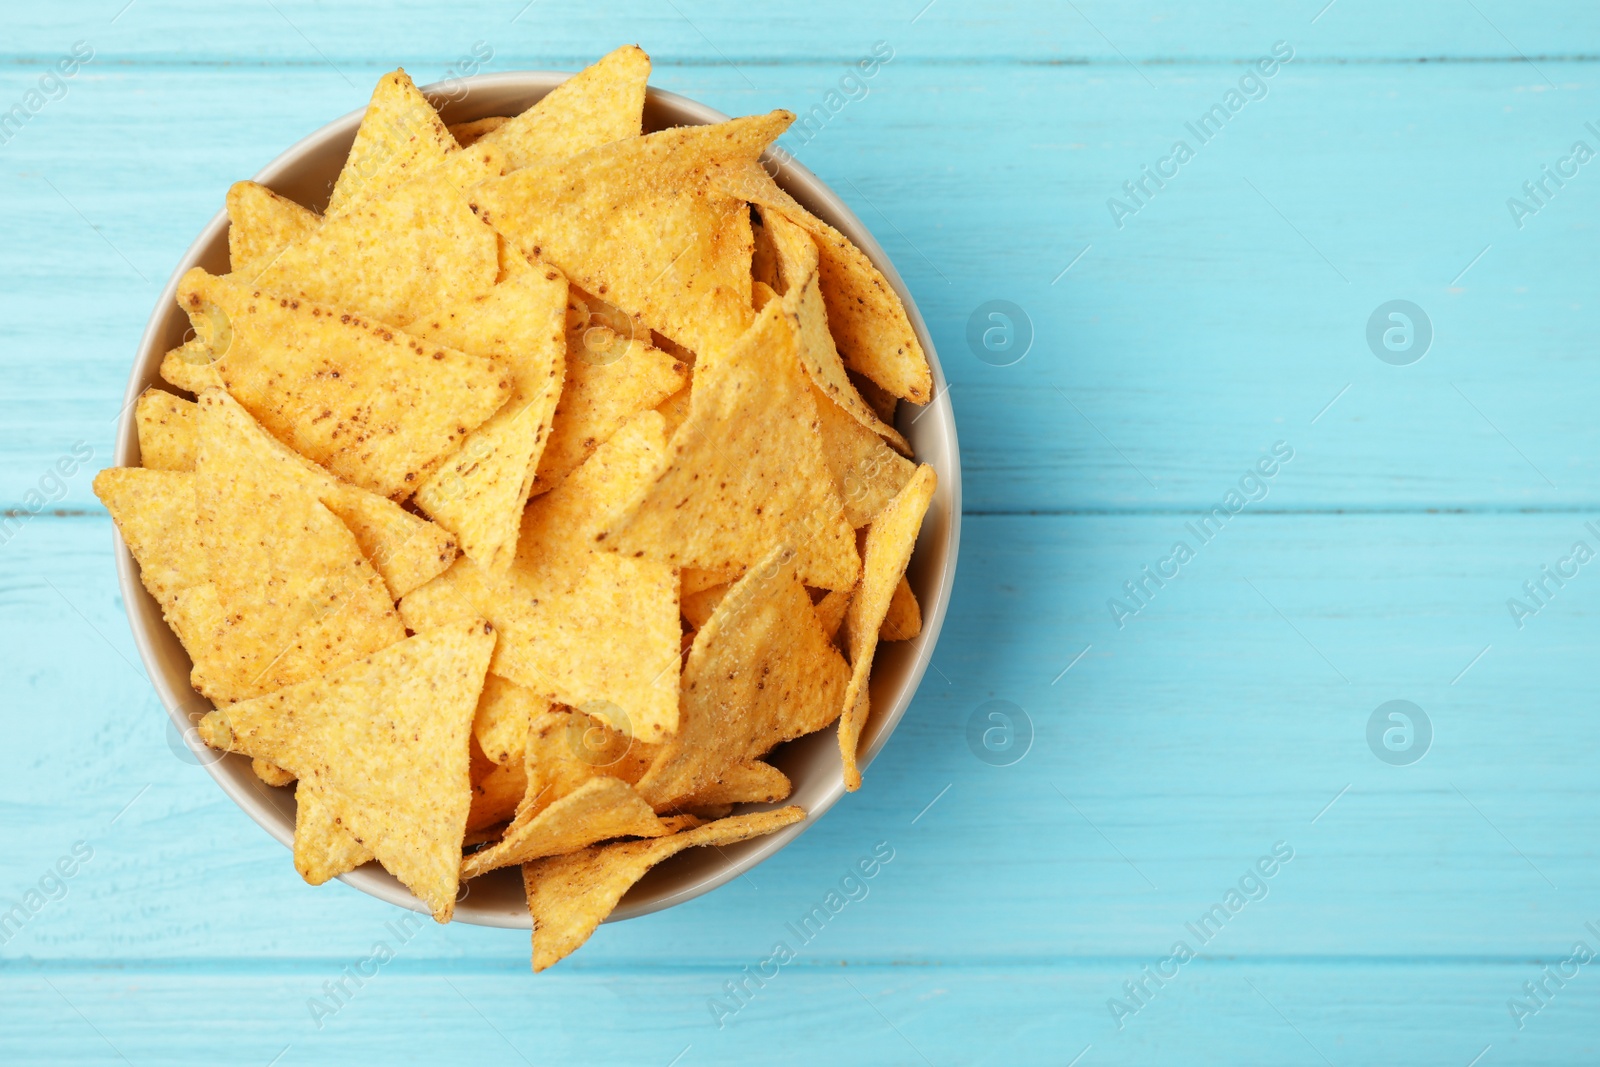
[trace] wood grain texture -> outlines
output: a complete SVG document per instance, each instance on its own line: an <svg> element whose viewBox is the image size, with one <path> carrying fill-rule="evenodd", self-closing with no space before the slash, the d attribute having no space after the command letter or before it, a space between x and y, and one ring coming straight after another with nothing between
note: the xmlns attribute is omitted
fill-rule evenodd
<svg viewBox="0 0 1600 1067"><path fill-rule="evenodd" d="M464 3L197 5L171 0L118 1L11 11L0 51L0 112L76 40L93 41L97 59L1 149L0 501L23 512L0 547L0 642L11 687L0 754L0 911L24 897L79 842L94 855L0 949L0 1062L387 1062L1032 1064L1161 1063L1592 1063L1600 979L1585 965L1518 1029L1506 1003L1600 927L1594 645L1600 634L1600 562L1584 565L1518 624L1506 604L1583 542L1600 549L1600 443L1594 421L1596 161L1517 228L1504 203L1600 123L1600 14L1591 3L1166 3L814 4L771 12L735 3ZM859 793L751 875L678 909L602 929L577 957L535 978L523 934L430 924L400 947L392 909L337 883L315 889L183 752L141 672L115 590L109 522L87 488L108 453L129 360L160 283L227 189L305 133L364 102L371 80L400 62L426 82L485 40L496 70L577 66L628 38L656 57L654 83L732 112L811 107L879 39L896 58L814 136L787 141L872 227L918 298L949 376L963 444L968 515L954 607L921 693ZM1294 858L1119 1029L1109 1007L1239 880L1280 842ZM880 841L895 858L720 1029L710 1002L763 958ZM1423 361L1391 367L1367 349L1367 317L1396 297L1422 305L1436 333ZM1012 367L984 363L967 344L968 318L994 298L1018 303L1032 322L1033 348ZM1368 718L1396 698L1423 708L1434 736L1420 763L1391 767L1367 747ZM1206 145L1184 130L1280 39L1296 57ZM1187 135L1196 155L1118 229L1105 202ZM1279 441L1294 453L1209 540L1191 529ZM1031 723L1031 748L1009 767L974 754L994 700ZM383 940L398 954L319 1027L308 1003ZM96 457L60 487L45 472L82 440ZM1165 585L1146 578L1181 539L1195 553Z"/></svg>

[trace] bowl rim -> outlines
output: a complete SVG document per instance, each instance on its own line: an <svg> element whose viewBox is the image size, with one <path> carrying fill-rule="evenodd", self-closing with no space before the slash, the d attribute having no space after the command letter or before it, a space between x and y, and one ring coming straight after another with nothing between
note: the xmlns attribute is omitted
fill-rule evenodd
<svg viewBox="0 0 1600 1067"><path fill-rule="evenodd" d="M911 420L930 414L942 451L934 508L942 507L942 539L932 597L922 597L923 630L913 644L915 655L887 710L875 706L858 760L863 773L885 746L920 688L949 608L959 553L961 518L961 463L950 391L928 329L908 288L870 231L834 191L783 149L763 156L779 184L826 221L849 237L885 276L901 300L928 360L934 386L932 399ZM187 710L202 702L184 677L174 685L154 644L153 627L140 621L135 605L149 599L132 556L113 523L112 533L119 588L134 640L149 680L184 743L226 795L271 837L292 850L294 822L268 803L246 761L218 758L199 739ZM113 460L120 467L138 463L135 402L157 374L169 319L178 311L175 294L180 280L227 231L226 209L217 212L186 249L161 292L139 340L118 424ZM771 834L720 851L723 861L696 879L643 900L631 889L605 921L621 921L650 914L694 899L753 869L819 821L846 792L842 772L809 805L805 819ZM573 75L568 71L517 71L450 79L419 87L437 105L447 88L451 98L439 111L467 109L476 90L497 90L528 94L526 108ZM295 142L266 164L252 179L271 188L331 142L353 138L366 106L340 116ZM408 910L426 913L429 909L382 869L371 863L338 878L366 895ZM649 85L645 108L671 111L680 125L725 122L730 116L690 98ZM531 929L531 919L524 908L518 918L474 908L462 897L454 921L489 927ZM923 550L929 524L925 522L913 563ZM778 807L770 805L740 805L741 811ZM157 625L167 626L157 610ZM901 417L912 406L900 405Z"/></svg>

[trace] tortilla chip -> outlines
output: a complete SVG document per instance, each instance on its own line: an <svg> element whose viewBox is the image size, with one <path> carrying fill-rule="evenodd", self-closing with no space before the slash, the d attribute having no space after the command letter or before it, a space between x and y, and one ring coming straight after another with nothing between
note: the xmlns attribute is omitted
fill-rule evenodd
<svg viewBox="0 0 1600 1067"><path fill-rule="evenodd" d="M209 714L200 722L200 736L215 748L248 753L284 766L318 792L339 823L372 852L383 866L429 906L437 922L449 921L456 901L461 846L470 806L469 747L472 719L495 637L489 625L476 621L425 632L310 681Z"/></svg>
<svg viewBox="0 0 1600 1067"><path fill-rule="evenodd" d="M319 787L301 781L296 790L296 820L294 842L294 862L296 869L309 885L319 885L375 859L372 852L339 823L341 812Z"/></svg>
<svg viewBox="0 0 1600 1067"><path fill-rule="evenodd" d="M814 608L826 634L830 641L834 640L843 621L854 591L847 591L830 591L819 601L815 603Z"/></svg>
<svg viewBox="0 0 1600 1067"><path fill-rule="evenodd" d="M505 572L514 557L523 508L531 492L540 461L552 443L567 363L563 328L567 296L566 279L552 267L531 264L515 249L501 248L504 277L485 293L427 315L411 325L417 335L470 353L491 357L510 369L514 390L507 404L467 437L460 450L423 483L416 496L417 506L460 537L463 553L492 572Z"/></svg>
<svg viewBox="0 0 1600 1067"><path fill-rule="evenodd" d="M900 299L881 272L849 239L805 209L776 184L760 163L749 157L732 161L715 174L721 191L782 215L801 226L815 238L820 256L820 285L833 338L846 366L868 377L894 395L925 405L932 397L932 380L926 357Z"/></svg>
<svg viewBox="0 0 1600 1067"><path fill-rule="evenodd" d="M280 788L293 784L296 780L294 774L263 760L252 760L251 768L259 780L271 787Z"/></svg>
<svg viewBox="0 0 1600 1067"><path fill-rule="evenodd" d="M821 729L838 716L850 669L828 639L796 572L797 557L792 549L777 548L733 586L695 638L682 674L679 730L665 742L637 789L652 806L662 807L734 779L761 773L747 766L784 741Z"/></svg>
<svg viewBox="0 0 1600 1067"><path fill-rule="evenodd" d="M730 584L726 583L706 588L686 596L680 596L680 614L695 630L703 627L730 588Z"/></svg>
<svg viewBox="0 0 1600 1067"><path fill-rule="evenodd" d="M889 441L899 453L910 454L910 446L898 431L883 422L852 384L831 335L820 283L820 257L815 240L803 228L770 209L764 215L766 231L771 235L778 284L774 287L800 325L800 358L817 389L865 428Z"/></svg>
<svg viewBox="0 0 1600 1067"><path fill-rule="evenodd" d="M670 439L687 419L690 408L691 388L685 387L657 405L655 410L664 417L666 437Z"/></svg>
<svg viewBox="0 0 1600 1067"><path fill-rule="evenodd" d="M473 733L485 755L497 765L523 761L531 720L551 709L550 702L513 682L491 673L487 677L474 719Z"/></svg>
<svg viewBox="0 0 1600 1067"><path fill-rule="evenodd" d="M938 480L933 468L924 464L897 497L876 517L868 531L862 582L851 603L846 618L846 636L853 668L842 705L839 733L847 790L860 789L861 777L856 759L860 737L870 711L867 684L876 646L896 589L902 579Z"/></svg>
<svg viewBox="0 0 1600 1067"><path fill-rule="evenodd" d="M460 190L502 172L503 156L490 146L456 152L447 162L414 176L387 195L367 198L332 217L315 232L283 252L249 284L261 291L368 316L390 326L405 328L432 308L450 306L490 290L499 270L496 235L472 213Z"/></svg>
<svg viewBox="0 0 1600 1067"><path fill-rule="evenodd" d="M383 198L410 178L433 167L458 150L456 142L434 109L402 68L382 77L376 86L345 163L335 183L326 212L328 218L363 202Z"/></svg>
<svg viewBox="0 0 1600 1067"><path fill-rule="evenodd" d="M480 781L473 784L471 801L466 828L467 833L474 833L507 821L513 817L527 791L527 781L524 764L520 761L513 761L503 765L496 766Z"/></svg>
<svg viewBox="0 0 1600 1067"><path fill-rule="evenodd" d="M551 91L541 100L484 139L504 149L510 169L564 159L611 142L640 136L650 58L641 48L631 45L620 47Z"/></svg>
<svg viewBox="0 0 1600 1067"><path fill-rule="evenodd" d="M567 333L566 386L556 410L549 441L540 458L534 492L538 494L554 487L634 415L658 406L669 396L686 391L689 374L687 366L657 348L600 324L590 325L592 309L584 308L580 326L571 326L574 304L569 304L569 328ZM595 352L607 352L615 346L616 358L595 358ZM574 303L582 304L582 298L574 293Z"/></svg>
<svg viewBox="0 0 1600 1067"><path fill-rule="evenodd" d="M228 232L231 272L243 280L255 277L286 249L307 237L321 225L322 219L317 214L253 181L242 181L230 187L226 200L226 208L230 223Z"/></svg>
<svg viewBox="0 0 1600 1067"><path fill-rule="evenodd" d="M604 720L583 710L556 708L533 719L528 726L525 762L528 789L518 812L518 819L531 817L596 777L611 777L633 785L644 775L658 748L608 726Z"/></svg>
<svg viewBox="0 0 1600 1067"><path fill-rule="evenodd" d="M573 852L600 841L621 837L661 837L668 832L651 809L625 781L602 775L587 782L526 820L515 819L500 842L466 856L462 862L461 879L470 879L499 868Z"/></svg>
<svg viewBox="0 0 1600 1067"><path fill-rule="evenodd" d="M470 147L485 136L511 121L509 116L491 116L469 122L450 124L447 128L457 144L464 148Z"/></svg>
<svg viewBox="0 0 1600 1067"><path fill-rule="evenodd" d="M671 802L671 811L693 810L699 811L737 803L766 803L785 800L793 790L790 781L783 772L763 761L757 760L746 763L732 765L719 773L719 780L685 797L678 798Z"/></svg>
<svg viewBox="0 0 1600 1067"><path fill-rule="evenodd" d="M604 543L614 551L685 567L711 568L751 566L778 544L794 546L802 582L825 588L849 588L860 573L855 541L824 459L812 386L799 365L794 321L776 301L765 308L751 330L731 350L699 354L690 416L669 444L668 459L645 492L604 531Z"/></svg>
<svg viewBox="0 0 1600 1067"><path fill-rule="evenodd" d="M856 530L866 525L887 505L915 473L917 465L889 447L880 436L865 427L818 391L814 395L820 424L823 454L843 504L846 521Z"/></svg>
<svg viewBox="0 0 1600 1067"><path fill-rule="evenodd" d="M714 586L730 584L738 579L744 572L745 568L737 566L709 569L686 567L680 571L680 597L686 597Z"/></svg>
<svg viewBox="0 0 1600 1067"><path fill-rule="evenodd" d="M899 400L895 395L889 392L870 379L853 371L849 371L848 375L851 382L863 398L885 424L894 425Z"/></svg>
<svg viewBox="0 0 1600 1067"><path fill-rule="evenodd" d="M350 482L398 501L409 495L438 462L502 404L511 391L510 375L495 361L429 343L354 315L287 298L273 299L227 278L212 277L197 267L186 274L179 287L179 302L190 314L201 346L216 357L208 369L276 438Z"/></svg>
<svg viewBox="0 0 1600 1067"><path fill-rule="evenodd" d="M674 128L609 144L566 160L536 164L486 182L472 193L479 214L526 252L554 263L585 289L613 303L698 354L732 345L751 323L751 228L748 211L739 199L716 191L710 173L741 158L753 160L794 119L787 111L711 125Z"/></svg>
<svg viewBox="0 0 1600 1067"><path fill-rule="evenodd" d="M299 682L404 639L404 628L380 576L366 559L350 530L318 500L314 485L293 473L293 466L256 463L233 423L220 393L204 393L199 420L199 448L194 482L197 522L189 528L205 563L205 575L226 615L223 624L193 656L195 686L219 704L255 697Z"/></svg>
<svg viewBox="0 0 1600 1067"><path fill-rule="evenodd" d="M920 607L907 579L902 575L892 594L889 606L880 629L880 640L887 641L908 640L920 635L922 624Z"/></svg>
<svg viewBox="0 0 1600 1067"><path fill-rule="evenodd" d="M402 609L408 619L439 621L469 610L492 620L500 634L492 670L556 702L587 707L590 701L610 702L597 713L613 727L644 740L654 740L675 729L677 711L676 667L679 651L677 577L669 564L602 551L594 540L609 516L638 491L663 453L660 416L647 410L634 418L553 492L534 499L525 512L516 562L505 577L495 576L465 559L408 598Z"/></svg>
<svg viewBox="0 0 1600 1067"><path fill-rule="evenodd" d="M192 416L194 405L170 393L151 387L141 394L134 409L140 449L140 464L148 470L188 471L193 469L197 444L196 427Z"/></svg>
<svg viewBox="0 0 1600 1067"><path fill-rule="evenodd" d="M304 485L351 530L363 553L382 576L391 598L396 600L446 570L455 559L457 545L448 532L382 497L342 482L282 444L265 431L238 402L221 389L203 391L198 403L177 400L178 419L191 423L190 432L211 433L214 448L226 450L229 464L237 467L266 466Z"/></svg>
<svg viewBox="0 0 1600 1067"><path fill-rule="evenodd" d="M539 860L523 866L524 885L533 922L533 970L543 971L581 946L627 892L649 869L686 848L703 845L728 845L773 832L805 819L804 809L794 806L773 811L734 816L657 839L617 843L591 847L572 854Z"/></svg>

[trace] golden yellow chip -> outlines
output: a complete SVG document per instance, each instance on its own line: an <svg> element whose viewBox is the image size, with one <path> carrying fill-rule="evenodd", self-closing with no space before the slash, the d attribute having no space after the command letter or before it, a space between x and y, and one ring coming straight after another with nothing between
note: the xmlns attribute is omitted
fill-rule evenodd
<svg viewBox="0 0 1600 1067"><path fill-rule="evenodd" d="M880 639L887 641L910 640L921 633L922 619L919 605L907 579L903 575L893 591L888 609L880 629Z"/></svg>
<svg viewBox="0 0 1600 1067"><path fill-rule="evenodd" d="M899 401L897 397L870 379L854 371L849 371L849 376L852 383L863 398L885 424L893 426Z"/></svg>
<svg viewBox="0 0 1600 1067"><path fill-rule="evenodd" d="M527 792L527 781L524 764L520 761L513 761L503 765L495 766L480 780L474 783L466 830L470 835L505 822L513 817Z"/></svg>
<svg viewBox="0 0 1600 1067"><path fill-rule="evenodd" d="M686 796L677 798L669 802L672 811L699 811L719 807L725 804L777 802L787 798L793 788L787 776L775 767L759 759L745 763L735 764L721 770L716 781Z"/></svg>
<svg viewBox="0 0 1600 1067"><path fill-rule="evenodd" d="M504 160L498 149L481 146L457 152L446 162L418 174L384 196L369 197L328 219L320 228L279 255L249 284L264 292L360 314L403 329L434 308L454 306L490 290L499 271L496 234L473 214L460 190L501 173Z"/></svg>
<svg viewBox="0 0 1600 1067"><path fill-rule="evenodd" d="M523 761L531 720L552 709L549 701L507 679L491 673L486 680L474 720L473 733L484 754L497 765Z"/></svg>
<svg viewBox="0 0 1600 1067"><path fill-rule="evenodd" d="M850 588L860 572L855 540L824 458L812 388L798 361L795 324L778 301L766 306L749 332L731 350L698 354L689 418L670 442L668 459L648 488L605 532L604 544L617 552L695 568L748 567L778 544L796 548L801 581L824 588Z"/></svg>
<svg viewBox="0 0 1600 1067"><path fill-rule="evenodd" d="M229 231L230 271L243 280L254 278L287 248L310 235L321 225L322 219L317 214L253 181L234 183L227 194L226 207L230 222Z"/></svg>
<svg viewBox="0 0 1600 1067"><path fill-rule="evenodd" d="M625 310L698 355L733 344L752 321L750 268L752 241L749 213L742 200L716 191L709 174L732 161L755 158L794 118L785 111L713 125L675 128L606 145L566 160L532 165L485 183L472 193L482 216L526 252L553 262L580 286Z"/></svg>
<svg viewBox="0 0 1600 1067"><path fill-rule="evenodd" d="M493 116L467 122L452 124L447 127L457 144L464 148L471 147L488 134L493 132L510 121L510 116Z"/></svg>
<svg viewBox="0 0 1600 1067"><path fill-rule="evenodd" d="M480 620L421 633L334 671L280 691L209 713L200 723L200 734L211 746L267 759L288 769L318 792L338 823L374 854L382 865L426 903L439 923L449 921L456 901L461 847L472 795L468 764L471 723L493 644L493 631Z"/></svg>
<svg viewBox="0 0 1600 1067"><path fill-rule="evenodd" d="M151 387L143 392L136 403L135 417L140 448L140 465L151 470L186 471L194 469L197 440L192 403L167 392Z"/></svg>
<svg viewBox="0 0 1600 1067"><path fill-rule="evenodd" d="M676 667L680 646L676 575L669 564L599 550L594 539L608 517L638 490L662 456L661 417L648 410L638 415L551 493L535 498L525 512L517 558L507 576L495 576L466 559L409 597L403 610L408 620L437 622L469 611L490 619L499 632L493 670L553 701L590 709L614 728L650 741L673 731L677 715Z"/></svg>
<svg viewBox="0 0 1600 1067"><path fill-rule="evenodd" d="M666 435L669 440L687 419L690 408L691 389L686 386L676 392L656 406L655 410L664 417Z"/></svg>
<svg viewBox="0 0 1600 1067"><path fill-rule="evenodd" d="M602 845L524 865L524 886L533 923L533 970L547 969L583 944L627 892L650 868L686 848L704 845L727 845L770 833L805 819L804 809L795 807L731 817L656 839Z"/></svg>
<svg viewBox="0 0 1600 1067"><path fill-rule="evenodd" d="M650 65L648 54L633 45L620 47L551 91L536 104L483 139L504 149L510 169L567 158L611 142L640 135L642 127L642 114Z"/></svg>
<svg viewBox="0 0 1600 1067"><path fill-rule="evenodd" d="M460 877L470 880L492 870L550 856L563 855L602 841L619 837L658 837L669 833L651 809L628 784L614 777L600 776L588 780L572 792L525 819L519 817L508 828L501 841L464 857Z"/></svg>
<svg viewBox="0 0 1600 1067"><path fill-rule="evenodd" d="M744 566L729 567L708 569L691 567L684 567L680 572L680 596L686 597L714 586L730 584L738 579L744 572Z"/></svg>
<svg viewBox="0 0 1600 1067"><path fill-rule="evenodd" d="M448 568L457 555L455 541L445 530L404 509L388 499L339 481L324 469L298 455L268 434L235 399L219 388L203 392L198 403L177 400L173 423L188 423L188 433L198 434L200 425L208 427L214 453L225 458L226 465L237 468L261 466L301 483L348 526L366 557L383 578L392 599L399 598Z"/></svg>
<svg viewBox="0 0 1600 1067"><path fill-rule="evenodd" d="M474 354L491 357L509 367L515 389L506 405L466 438L460 451L446 461L419 489L415 498L418 507L460 536L463 553L492 572L505 572L514 557L522 513L544 455L554 443L567 363L563 328L567 296L566 278L550 266L530 264L515 248L499 248L503 277L486 292L422 317L410 327L420 336Z"/></svg>
<svg viewBox="0 0 1600 1067"><path fill-rule="evenodd" d="M410 495L433 468L508 398L512 387L509 372L495 361L431 343L349 313L286 298L274 298L227 278L212 277L197 267L183 276L178 295L197 331L196 340L180 350L214 357L204 369L226 388L279 440L350 482L398 501Z"/></svg>
<svg viewBox="0 0 1600 1067"><path fill-rule="evenodd" d="M274 787L285 787L297 781L293 774L264 760L252 760L252 770L264 784Z"/></svg>
<svg viewBox="0 0 1600 1067"><path fill-rule="evenodd" d="M868 531L862 582L851 602L846 619L846 635L852 667L847 691L843 699L839 733L847 790L859 790L861 782L857 759L860 738L870 711L867 683L879 634L914 547L921 524L936 487L937 479L933 468L924 464L895 498L876 518Z"/></svg>
<svg viewBox="0 0 1600 1067"><path fill-rule="evenodd" d="M820 256L820 284L831 332L846 366L868 377L893 394L923 405L932 397L931 372L901 300L879 270L848 238L809 212L780 187L754 158L734 160L716 172L716 182L723 192L758 205L770 215L775 212L797 223L815 238Z"/></svg>
<svg viewBox="0 0 1600 1067"><path fill-rule="evenodd" d="M916 464L891 449L883 439L817 391L814 395L819 418L824 457L843 504L846 521L855 529L867 525L915 474Z"/></svg>
<svg viewBox="0 0 1600 1067"><path fill-rule="evenodd" d="M319 885L375 859L372 852L338 822L341 815L337 805L330 804L321 787L302 781L296 788L296 819L293 854L296 870L308 884Z"/></svg>
<svg viewBox="0 0 1600 1067"><path fill-rule="evenodd" d="M779 743L822 728L838 717L850 669L827 638L803 585L796 577L796 553L784 547L770 553L732 587L695 638L682 673L679 730L664 743L637 790L658 809L713 788L729 776L752 772L747 768Z"/></svg>
<svg viewBox="0 0 1600 1067"><path fill-rule="evenodd" d="M901 453L910 454L909 444L897 430L883 422L851 382L829 329L828 319L820 283L820 258L816 243L808 232L779 213L767 209L764 229L770 234L778 283L774 288L800 324L800 358L817 389L865 428L889 441Z"/></svg>
<svg viewBox="0 0 1600 1067"><path fill-rule="evenodd" d="M830 591L814 605L817 615L829 640L834 640L843 621L854 591L847 591Z"/></svg>
<svg viewBox="0 0 1600 1067"><path fill-rule="evenodd" d="M434 167L459 149L448 129L402 68L382 77L374 91L347 158L332 191L326 214L329 218L363 201L382 198L413 176Z"/></svg>
<svg viewBox="0 0 1600 1067"><path fill-rule="evenodd" d="M693 628L698 629L704 626L731 585L725 583L706 588L687 595L680 595L680 614Z"/></svg>
<svg viewBox="0 0 1600 1067"><path fill-rule="evenodd" d="M644 775L658 748L609 727L604 721L581 710L557 708L533 718L528 725L525 765L528 789L518 812L519 818L530 817L595 777L608 776L633 785Z"/></svg>

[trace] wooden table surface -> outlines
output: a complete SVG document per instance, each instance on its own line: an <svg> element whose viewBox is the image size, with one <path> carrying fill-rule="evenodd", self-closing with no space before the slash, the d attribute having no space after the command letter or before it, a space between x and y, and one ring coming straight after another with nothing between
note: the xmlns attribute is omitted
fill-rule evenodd
<svg viewBox="0 0 1600 1067"><path fill-rule="evenodd" d="M0 1063L1058 1064L1593 1064L1600 1051L1600 796L1594 692L1600 622L1599 370L1600 10L1592 0L1229 0L948 0L612 3L99 0L7 5L0 53L0 111L12 107L75 46L94 55L0 145L0 459L9 518L0 552L0 640L8 690L0 755L0 910L35 895L36 912L0 946ZM653 83L732 113L820 107L812 132L783 142L848 201L892 255L930 323L959 418L967 508L955 602L921 693L859 792L753 875L670 912L603 928L572 960L533 976L526 933L432 924L402 944L386 927L394 910L337 882L316 890L182 751L138 664L113 578L110 522L88 487L109 453L130 359L162 282L227 190L304 134L363 103L377 75L402 64L423 84L487 49L486 70L569 69L635 40L655 57ZM728 992L874 846L894 859L775 976L736 1001ZM1015 744L969 743L1009 704ZM893 55L864 85L840 79L877 46ZM395 958L355 984L379 941Z"/></svg>

